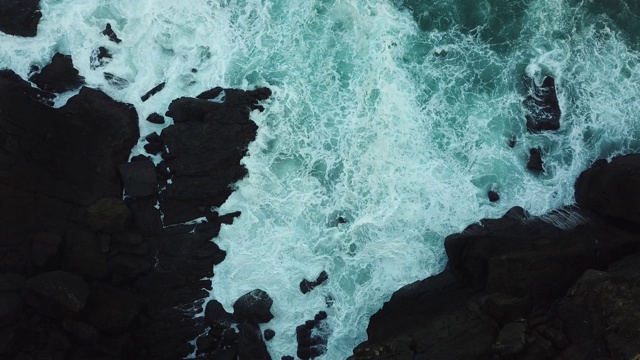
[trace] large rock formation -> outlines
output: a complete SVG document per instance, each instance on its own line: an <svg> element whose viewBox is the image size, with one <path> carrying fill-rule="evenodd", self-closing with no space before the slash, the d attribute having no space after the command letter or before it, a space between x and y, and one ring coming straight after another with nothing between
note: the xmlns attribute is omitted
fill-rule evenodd
<svg viewBox="0 0 640 360"><path fill-rule="evenodd" d="M38 23L42 15L40 11L39 0L3 0L0 4L0 30L6 34L27 37L32 37L36 36Z"/></svg>
<svg viewBox="0 0 640 360"><path fill-rule="evenodd" d="M640 171L640 156L632 155L615 159L610 163L600 161L582 174L576 185L576 197L580 207L568 207L542 217L532 217L520 208L513 208L500 219L487 220L446 238L445 247L450 261L442 273L399 289L379 312L372 316L368 329L369 340L355 348L353 359L477 359L503 358L514 359L629 359L639 354L640 334L637 326L639 305L635 294L640 287L638 256L640 248L640 219L634 216L640 209L640 202L636 201L636 172Z"/></svg>

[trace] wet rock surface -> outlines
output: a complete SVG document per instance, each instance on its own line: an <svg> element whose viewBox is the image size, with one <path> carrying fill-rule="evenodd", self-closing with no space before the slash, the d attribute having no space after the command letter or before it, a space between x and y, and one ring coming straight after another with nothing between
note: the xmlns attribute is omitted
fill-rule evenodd
<svg viewBox="0 0 640 360"><path fill-rule="evenodd" d="M201 279L213 276L213 266L224 260L225 254L211 239L217 236L222 223L230 224L240 213L222 214L205 211L208 221L197 224L165 227L157 203L170 214L200 214L204 211L192 203L168 202L163 199L178 199L192 181L188 172L182 171L174 186L167 187L167 173L160 171L144 155L128 161L131 150L139 139L137 112L132 106L116 102L100 91L84 87L60 109L50 107L51 93L34 88L10 71L0 71L0 234L0 357L27 359L180 359L194 351L191 340L203 345L198 354L207 358L234 359L239 353L245 358L260 358L266 351L260 330L250 320L238 323L239 333L231 327L233 316L219 309L208 309L206 318L193 318L202 311L211 281ZM248 107L255 106L256 97L239 92L236 97L250 99L248 104L242 101L215 108L203 108L199 115L217 120L216 129L236 128L235 120L250 126ZM212 155L176 145L176 168L196 169L203 156ZM189 142L200 150L218 136L235 151L242 153L248 141L232 142L224 131ZM208 176L216 177L227 167L242 167L225 159L220 168L208 167ZM181 128L189 134L200 129L196 121ZM49 90L65 85L65 79L55 78ZM216 111L228 112L231 117L208 114ZM165 130L175 138L182 136L170 128ZM191 174L201 182L207 181L206 176ZM155 141L168 151L159 135ZM165 188L159 194L158 179ZM225 176L225 182L239 177ZM190 118L188 110L181 115Z"/></svg>
<svg viewBox="0 0 640 360"><path fill-rule="evenodd" d="M30 77L30 81L37 85L42 90L55 93L59 93L78 88L84 83L84 78L80 76L78 71L74 68L71 56L57 53L53 57L51 63L47 65L38 73L34 74Z"/></svg>
<svg viewBox="0 0 640 360"><path fill-rule="evenodd" d="M0 4L0 30L6 34L27 37L32 37L36 36L38 23L42 16L40 11L39 0L3 0Z"/></svg>
<svg viewBox="0 0 640 360"><path fill-rule="evenodd" d="M580 207L568 207L538 218L529 215L522 208L513 208L501 218L483 221L445 239L445 247L449 260L447 267L442 273L403 287L370 319L367 341L355 348L351 359L494 359L628 359L639 354L640 334L638 330L638 305L640 235L638 219L633 216L639 209L633 184L635 171L640 171L640 157L635 154L613 159L611 163L599 161L581 175L576 184L576 198Z"/></svg>
<svg viewBox="0 0 640 360"><path fill-rule="evenodd" d="M529 132L535 133L543 131L559 130L560 126L560 122L561 112L556 92L555 79L548 76L543 79L541 86L538 86L533 79L527 77L525 80L525 86L528 88L529 94L523 102L523 106L527 112L526 119L526 125Z"/></svg>

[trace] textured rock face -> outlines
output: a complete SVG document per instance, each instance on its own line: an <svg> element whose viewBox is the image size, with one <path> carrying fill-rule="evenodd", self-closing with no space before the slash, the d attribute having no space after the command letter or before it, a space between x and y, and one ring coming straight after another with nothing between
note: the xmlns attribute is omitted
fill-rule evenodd
<svg viewBox="0 0 640 360"><path fill-rule="evenodd" d="M74 68L71 56L57 53L53 57L51 63L45 66L42 71L31 76L30 80L38 86L42 90L55 93L59 93L80 87L84 82L84 78L80 76L78 71Z"/></svg>
<svg viewBox="0 0 640 360"><path fill-rule="evenodd" d="M39 21L42 16L39 5L40 0L3 0L0 4L0 30L6 34L27 37L34 37L37 33L37 28Z"/></svg>
<svg viewBox="0 0 640 360"><path fill-rule="evenodd" d="M525 85L529 88L530 93L524 101L523 104L528 113L526 116L526 123L528 131L536 133L541 131L556 130L560 129L560 122L561 112L556 92L555 83L555 79L551 77L545 77L541 86L537 86L533 80L527 77Z"/></svg>
<svg viewBox="0 0 640 360"><path fill-rule="evenodd" d="M634 201L634 174L640 170L640 156L632 155L615 159L609 164L600 161L582 174L576 185L576 196L581 208L573 207L559 210L565 218L575 219L559 228L553 226L554 213L541 218L532 217L519 208L513 208L500 219L485 220L445 239L445 246L449 260L447 268L442 273L399 289L379 312L372 316L368 329L369 340L355 348L353 359L484 359L497 358L520 359L631 359L639 353L638 309L640 233L635 223L640 201Z"/></svg>

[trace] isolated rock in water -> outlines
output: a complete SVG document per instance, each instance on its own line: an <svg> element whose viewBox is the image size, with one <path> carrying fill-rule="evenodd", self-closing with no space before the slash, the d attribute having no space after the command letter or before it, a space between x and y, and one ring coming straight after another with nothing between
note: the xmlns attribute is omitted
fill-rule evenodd
<svg viewBox="0 0 640 360"><path fill-rule="evenodd" d="M530 154L527 166L528 169L536 172L540 172L544 171L541 150L538 148L534 148L530 149Z"/></svg>
<svg viewBox="0 0 640 360"><path fill-rule="evenodd" d="M587 170L580 175L575 184L575 197L578 204L606 217L614 217L640 224L640 212L638 208L640 201L640 156L639 153L614 158L609 164L606 160L600 160L595 163Z"/></svg>
<svg viewBox="0 0 640 360"><path fill-rule="evenodd" d="M555 87L555 80L551 77L545 77L542 86L537 86L533 80L529 78L525 79L530 90L530 95L522 102L528 113L526 117L527 128L529 132L538 132L548 130L558 130L560 127L560 121L561 113Z"/></svg>
<svg viewBox="0 0 640 360"><path fill-rule="evenodd" d="M144 102L150 98L152 96L164 89L165 85L165 82L162 83L156 86L150 90L140 98Z"/></svg>
<svg viewBox="0 0 640 360"><path fill-rule="evenodd" d="M274 338L276 334L274 330L270 329L266 329L264 332L264 338L267 342L268 341Z"/></svg>
<svg viewBox="0 0 640 360"><path fill-rule="evenodd" d="M122 199L114 198L105 198L98 201L87 209L86 223L93 231L102 231L108 233L113 233L122 231L129 222L132 214Z"/></svg>
<svg viewBox="0 0 640 360"><path fill-rule="evenodd" d="M234 318L240 321L245 321L256 324L269 322L273 317L270 309L273 303L273 301L265 291L258 289L256 289L240 297L233 305L234 311Z"/></svg>
<svg viewBox="0 0 640 360"><path fill-rule="evenodd" d="M99 67L106 65L112 58L111 54L105 47L101 46L99 48L93 51L90 57L90 67L93 71Z"/></svg>
<svg viewBox="0 0 640 360"><path fill-rule="evenodd" d="M27 37L33 37L37 35L37 26L42 15L39 9L39 0L2 0L0 3L0 30L6 34Z"/></svg>
<svg viewBox="0 0 640 360"><path fill-rule="evenodd" d="M488 197L490 202L495 202L499 200L500 198L499 194L496 192L492 190L491 189L488 193Z"/></svg>
<svg viewBox="0 0 640 360"><path fill-rule="evenodd" d="M165 122L165 120L163 116L157 113L153 113L149 115L146 120L151 123L158 124L164 124Z"/></svg>
<svg viewBox="0 0 640 360"><path fill-rule="evenodd" d="M309 281L305 279L301 281L300 285L300 289L303 294L305 294L312 290L316 287L324 283L329 278L327 273L325 272L327 271L322 271L319 275L315 281Z"/></svg>
<svg viewBox="0 0 640 360"><path fill-rule="evenodd" d="M51 63L45 66L40 73L36 73L30 77L30 80L43 90L55 93L60 93L80 87L84 82L84 78L80 76L78 71L74 68L71 56L57 53L53 57Z"/></svg>
<svg viewBox="0 0 640 360"><path fill-rule="evenodd" d="M113 30L111 24L107 22L105 30L102 31L102 34L107 36L111 42L120 43L121 41Z"/></svg>
<svg viewBox="0 0 640 360"><path fill-rule="evenodd" d="M124 185L126 195L134 198L139 197L149 196L157 192L157 177L154 164L149 158L144 160L121 164L119 165L119 169Z"/></svg>
<svg viewBox="0 0 640 360"><path fill-rule="evenodd" d="M26 285L26 291L25 295L26 301L43 315L59 318L70 315L74 315L83 310L90 292L90 288L87 284L80 276L69 273L65 271L54 271L41 274L29 280Z"/></svg>

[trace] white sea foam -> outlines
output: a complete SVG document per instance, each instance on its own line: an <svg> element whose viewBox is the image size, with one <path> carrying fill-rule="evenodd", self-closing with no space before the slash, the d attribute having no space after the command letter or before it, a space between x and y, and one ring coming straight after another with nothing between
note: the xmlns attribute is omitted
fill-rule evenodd
<svg viewBox="0 0 640 360"><path fill-rule="evenodd" d="M152 112L163 113L173 98L195 94L217 86L246 88L269 86L274 92L263 113L251 114L260 129L243 162L250 172L219 211L242 211L232 226L224 225L215 242L228 253L225 261L216 267L212 295L230 311L236 298L257 287L266 290L274 300L274 319L262 327L275 329L277 336L266 344L274 358L296 354L295 327L326 309L330 334L326 359L346 358L356 344L366 339L367 319L401 286L434 273L444 267L443 237L482 218L499 216L516 204L537 215L573 202L573 183L579 173L595 159L638 150L640 101L639 54L628 48L613 29L589 25L588 16L562 2L547 0L531 1L522 22L523 30L511 53L497 52L477 34L456 29L422 32L402 1L364 0L293 1L273 0L209 1L43 0L43 16L36 39L23 39L0 34L0 64L26 76L32 64L45 65L56 50L70 55L90 86L101 88L114 98L134 104L140 115L142 136L163 127L143 121ZM524 73L540 83L545 75L554 75L563 115L560 132L526 134L522 105ZM524 168L529 147L543 148L546 172L536 177ZM89 61L92 50L105 45L114 57L103 69L91 70ZM313 279L324 269L330 274L328 282L303 296L297 287L302 278ZM131 86L117 90L103 78L103 70L128 80ZM570 213L546 218L562 227L582 221ZM123 42L116 45L99 33L109 21ZM166 88L143 103L139 96L163 81ZM501 195L499 203L488 203L486 191L495 188ZM514 134L518 140L513 150L506 145ZM342 225L336 221L340 215L348 221ZM142 152L142 142L133 152Z"/></svg>

